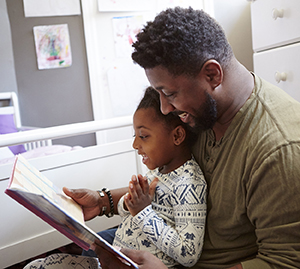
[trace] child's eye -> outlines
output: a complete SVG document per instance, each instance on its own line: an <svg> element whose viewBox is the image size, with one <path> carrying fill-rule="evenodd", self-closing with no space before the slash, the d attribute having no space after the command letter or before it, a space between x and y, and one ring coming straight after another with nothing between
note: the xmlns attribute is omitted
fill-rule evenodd
<svg viewBox="0 0 300 269"><path fill-rule="evenodd" d="M138 137L141 139L145 139L150 136L148 135L139 135ZM136 138L136 134L135 135L134 133L133 138Z"/></svg>

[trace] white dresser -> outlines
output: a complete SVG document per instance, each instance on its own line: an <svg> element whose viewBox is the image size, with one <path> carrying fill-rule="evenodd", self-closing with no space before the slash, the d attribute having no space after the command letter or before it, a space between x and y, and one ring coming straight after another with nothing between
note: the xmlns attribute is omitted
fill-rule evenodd
<svg viewBox="0 0 300 269"><path fill-rule="evenodd" d="M300 0L253 0L251 4L251 11L252 33L254 56L253 55L254 67L254 72L264 79L278 86L300 102Z"/></svg>

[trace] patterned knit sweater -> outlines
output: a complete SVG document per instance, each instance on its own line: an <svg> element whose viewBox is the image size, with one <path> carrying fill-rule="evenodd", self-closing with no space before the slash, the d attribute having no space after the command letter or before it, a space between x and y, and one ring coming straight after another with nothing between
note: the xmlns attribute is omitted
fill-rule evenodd
<svg viewBox="0 0 300 269"><path fill-rule="evenodd" d="M205 227L207 186L202 172L196 161L192 158L177 169L167 174L161 174L158 169L149 171L146 175L150 183L156 176L159 180L152 204L145 208L133 217L130 213L124 209L124 195L120 200L118 206L118 212L123 219L116 233L113 245L125 248L130 248L149 251L164 262L167 267L171 268L179 264L189 267L194 265L198 260L202 252L204 233Z"/></svg>

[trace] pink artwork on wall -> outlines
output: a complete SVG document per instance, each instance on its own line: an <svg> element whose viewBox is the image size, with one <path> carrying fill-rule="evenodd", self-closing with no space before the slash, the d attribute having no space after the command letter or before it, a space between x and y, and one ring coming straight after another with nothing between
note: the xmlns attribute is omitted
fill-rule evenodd
<svg viewBox="0 0 300 269"><path fill-rule="evenodd" d="M71 66L72 62L71 50L68 26L67 24L62 24L60 25L37 26L33 27L36 50L37 57L38 69L42 69L59 68Z"/></svg>
<svg viewBox="0 0 300 269"><path fill-rule="evenodd" d="M122 16L120 17L113 17L114 42L115 44L116 56L119 58L127 57L131 57L131 54L133 50L132 45L132 43L136 41L136 36L142 27L143 23L143 16Z"/></svg>

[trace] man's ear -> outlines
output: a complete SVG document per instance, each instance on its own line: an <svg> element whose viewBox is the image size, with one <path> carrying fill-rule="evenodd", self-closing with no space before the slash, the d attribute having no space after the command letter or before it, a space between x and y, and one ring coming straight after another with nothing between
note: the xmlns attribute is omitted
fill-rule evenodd
<svg viewBox="0 0 300 269"><path fill-rule="evenodd" d="M202 68L202 75L203 73L207 80L211 85L213 89L214 89L219 86L222 82L223 78L223 70L220 64L215 60L212 59L205 62Z"/></svg>
<svg viewBox="0 0 300 269"><path fill-rule="evenodd" d="M180 125L176 127L173 131L173 140L174 144L178 146L185 140L186 136L186 132L184 128L182 128L184 127Z"/></svg>

